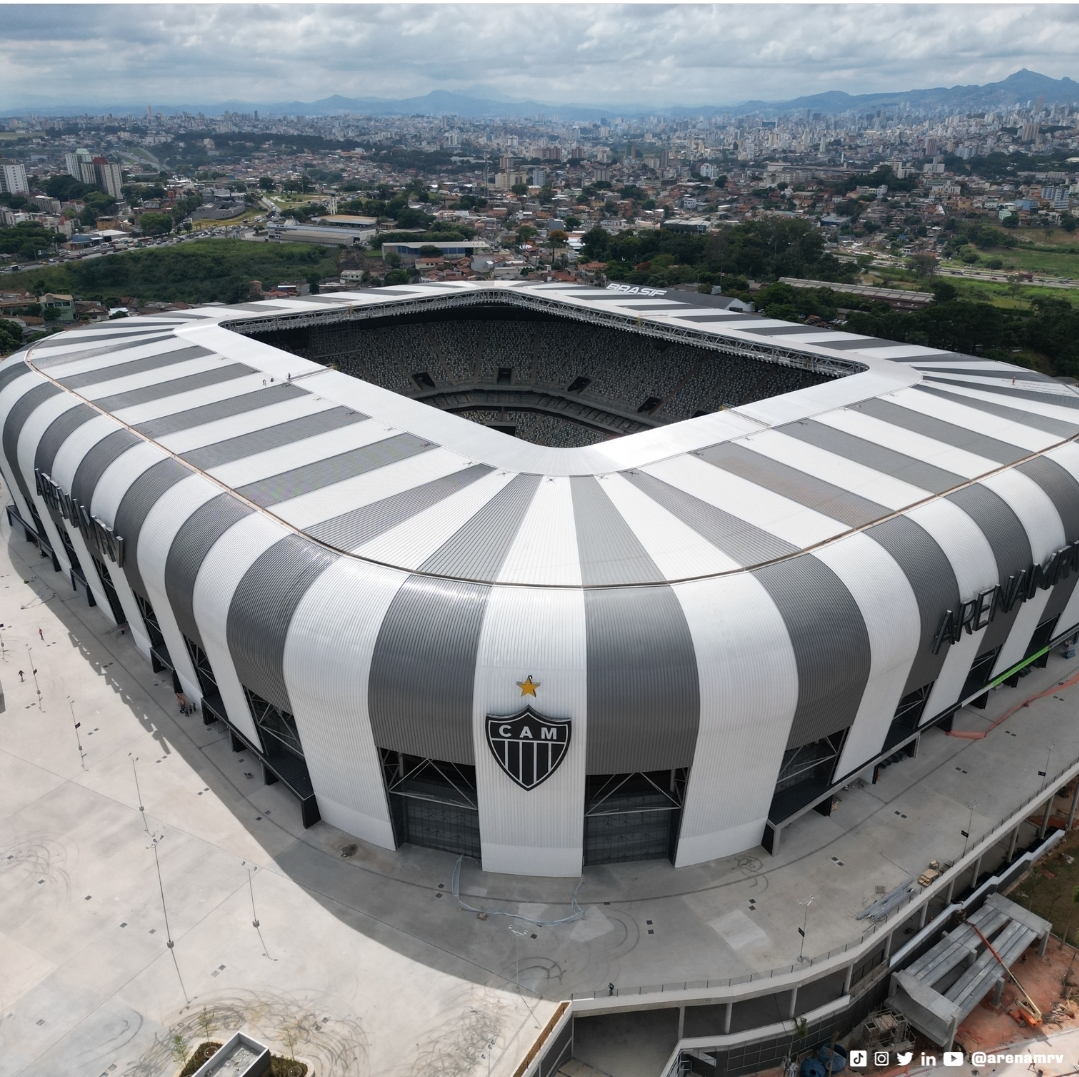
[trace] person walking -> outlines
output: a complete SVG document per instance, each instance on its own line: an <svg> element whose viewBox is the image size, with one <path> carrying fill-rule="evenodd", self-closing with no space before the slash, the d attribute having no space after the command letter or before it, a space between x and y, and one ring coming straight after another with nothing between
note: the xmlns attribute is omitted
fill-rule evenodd
<svg viewBox="0 0 1079 1077"><path fill-rule="evenodd" d="M43 630L39 627L38 632L39 630L39 636L42 641L43 641L44 637L43 636Z"/></svg>
<svg viewBox="0 0 1079 1077"><path fill-rule="evenodd" d="M20 678L20 682L24 684L24 673L21 669L17 672Z"/></svg>

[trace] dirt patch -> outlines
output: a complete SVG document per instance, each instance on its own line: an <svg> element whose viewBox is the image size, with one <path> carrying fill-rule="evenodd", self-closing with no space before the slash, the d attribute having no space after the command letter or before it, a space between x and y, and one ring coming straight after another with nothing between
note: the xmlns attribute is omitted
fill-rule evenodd
<svg viewBox="0 0 1079 1077"><path fill-rule="evenodd" d="M1073 899L1079 884L1079 828L1067 834L1050 855L1033 867L1029 873L1008 895L1011 900L1053 923L1053 933L1071 943L1078 943L1077 934L1079 927L1079 904ZM1070 794L1057 798L1054 804L1053 822L1062 827L1066 824L1066 816L1070 803ZM1057 820L1057 814L1062 806L1065 818ZM1036 821L1040 827L1041 818Z"/></svg>
<svg viewBox="0 0 1079 1077"><path fill-rule="evenodd" d="M1079 993L1073 983L1079 973L1079 951L1069 946L1060 947L1059 940L1051 939L1046 955L1042 958L1033 947L1012 967L1012 971L1045 1016L1044 1030L1079 1027L1079 1008L1073 1003L1066 1013L1057 1012L1054 1017L1054 1004L1059 1004L1068 993ZM1032 1031L1028 1025L1019 1020L1016 1002L1021 995L1013 982L1007 981L999 1006L992 1006L993 992L988 995L960 1026L955 1039L967 1053L977 1050L989 1051L1031 1038Z"/></svg>

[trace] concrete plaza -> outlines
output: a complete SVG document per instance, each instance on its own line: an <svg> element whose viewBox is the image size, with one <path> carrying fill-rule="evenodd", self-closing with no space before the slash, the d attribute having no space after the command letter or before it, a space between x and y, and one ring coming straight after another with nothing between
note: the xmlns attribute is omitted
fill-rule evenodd
<svg viewBox="0 0 1079 1077"><path fill-rule="evenodd" d="M494 875L465 860L460 885L462 899L484 913L459 910L450 891L456 856L408 846L395 853L369 847L324 823L303 831L298 806L281 784L266 786L250 753L232 753L225 731L179 712L167 675L155 675L134 646L4 519L0 526L0 678L7 701L0 732L0 1075L158 1077L178 1070L167 1045L176 1032L198 1042L203 1010L220 1028L242 1026L280 1051L309 1059L317 1074L454 1075L513 1072L560 999L607 989L737 977L797 964L806 922L805 957L814 957L858 939L868 927L857 913L937 860L950 861L1035 794L1079 755L1074 688L1052 693L978 741L926 733L917 756L886 768L876 784L858 783L843 792L830 818L811 812L785 831L778 857L759 850L677 872L665 861L587 868L578 895L584 918L513 935L506 912L545 922L570 915L575 881ZM1079 662L1053 657L1014 688L994 692L985 711L961 711L955 728L984 728L1008 707L1078 671Z"/></svg>

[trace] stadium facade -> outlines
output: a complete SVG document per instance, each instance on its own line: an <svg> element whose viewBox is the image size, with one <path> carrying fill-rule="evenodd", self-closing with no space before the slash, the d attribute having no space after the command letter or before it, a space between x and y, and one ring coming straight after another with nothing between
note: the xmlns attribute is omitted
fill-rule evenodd
<svg viewBox="0 0 1079 1077"><path fill-rule="evenodd" d="M386 849L409 842L477 856L488 871L575 877L586 864L667 856L679 867L778 843L783 828L807 810L829 811L834 790L914 744L920 732L1019 676L1079 627L1079 393L1055 380L1007 364L729 311L718 297L643 289L469 283L414 286L184 311L112 322L49 337L0 363L0 424L9 521L110 620L128 625L140 650L188 698L299 797L305 825L320 819Z"/></svg>

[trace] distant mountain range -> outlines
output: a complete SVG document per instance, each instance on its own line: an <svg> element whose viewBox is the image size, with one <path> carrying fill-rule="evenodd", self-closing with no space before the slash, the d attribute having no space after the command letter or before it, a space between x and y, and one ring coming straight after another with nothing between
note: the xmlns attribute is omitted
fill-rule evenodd
<svg viewBox="0 0 1079 1077"><path fill-rule="evenodd" d="M154 111L164 114L193 113L219 117L223 112L251 113L257 110L265 117L302 115L322 117L353 115L396 116L419 115L431 116L454 115L467 119L520 118L540 116L565 120L594 121L604 117L653 115L680 118L723 114L779 116L807 110L831 117L848 112L870 112L884 107L923 110L967 111L1021 106L1042 96L1046 103L1079 104L1079 83L1067 77L1058 80L1023 68L998 83L853 95L837 90L775 102L757 100L728 105L676 106L658 109L640 105L551 104L511 98L482 90L472 93L437 90L420 97L397 99L370 97L351 98L335 95L312 102L257 103L232 100L215 104L154 106ZM23 108L0 111L3 116L21 116L33 111L42 116L58 117L85 114L125 116L145 114L145 106L117 105L35 105L28 102Z"/></svg>

